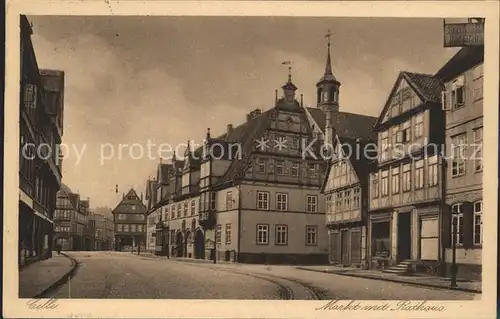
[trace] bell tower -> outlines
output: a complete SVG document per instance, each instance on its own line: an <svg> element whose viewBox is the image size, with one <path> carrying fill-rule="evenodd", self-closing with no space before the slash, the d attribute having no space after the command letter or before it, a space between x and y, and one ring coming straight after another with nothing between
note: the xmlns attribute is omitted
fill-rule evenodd
<svg viewBox="0 0 500 319"><path fill-rule="evenodd" d="M325 37L328 39L327 50L327 57L325 71L323 76L316 85L317 89L317 107L321 109L326 113L327 109L333 112L338 112L339 108L339 93L340 83L335 77L332 72L330 52L330 47L331 45L330 40L331 34L330 29Z"/></svg>
<svg viewBox="0 0 500 319"><path fill-rule="evenodd" d="M332 72L330 50L331 43L330 42L331 33L329 29L325 37L328 39L327 46L327 57L325 71L323 76L317 84L317 107L321 109L325 115L325 126L324 143L328 146L333 147L334 132L333 121L334 114L338 113L339 109L339 94L340 82L335 77Z"/></svg>

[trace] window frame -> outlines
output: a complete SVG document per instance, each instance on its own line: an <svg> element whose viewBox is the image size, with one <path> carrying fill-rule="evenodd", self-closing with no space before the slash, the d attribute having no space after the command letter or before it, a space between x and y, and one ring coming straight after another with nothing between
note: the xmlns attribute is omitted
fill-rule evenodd
<svg viewBox="0 0 500 319"><path fill-rule="evenodd" d="M256 245L269 245L269 224L256 224ZM260 237L259 234L262 233L264 241L259 241Z"/></svg>
<svg viewBox="0 0 500 319"><path fill-rule="evenodd" d="M232 243L232 237L231 239L232 233L232 227L231 223L227 223L226 225L225 223L225 244L228 245Z"/></svg>
<svg viewBox="0 0 500 319"><path fill-rule="evenodd" d="M465 77L463 73L462 75L458 76L451 82L452 84L451 97L450 95L451 101L451 105L452 111L454 111L462 108L465 107ZM459 103L457 99L458 97L458 92L461 92L461 102Z"/></svg>
<svg viewBox="0 0 500 319"><path fill-rule="evenodd" d="M422 158L421 160L415 161L415 170L414 174L415 180L414 182L415 190L423 189L425 184L425 180L424 175L425 172L424 167L424 161Z"/></svg>
<svg viewBox="0 0 500 319"><path fill-rule="evenodd" d="M473 130L473 138L475 149L474 168L474 172L477 173L482 172L484 167L483 166L483 139L484 133L483 126L481 126L474 129ZM478 132L482 132L478 138ZM477 158L478 154L480 154L480 158ZM480 167L478 169L478 162Z"/></svg>
<svg viewBox="0 0 500 319"><path fill-rule="evenodd" d="M399 166L391 168L391 194L399 194L400 192L400 167Z"/></svg>
<svg viewBox="0 0 500 319"><path fill-rule="evenodd" d="M282 246L287 246L288 244L288 226L284 224L276 224L275 227L275 245ZM283 238L280 238L280 234L284 234L284 240L285 241L280 240L283 239Z"/></svg>
<svg viewBox="0 0 500 319"><path fill-rule="evenodd" d="M311 213L317 213L318 211L318 196L316 195L306 195L306 212ZM314 204L312 200L310 202L310 199L314 199ZM315 208L313 209L309 209L313 207Z"/></svg>
<svg viewBox="0 0 500 319"><path fill-rule="evenodd" d="M453 220L457 218L457 225L456 242L456 246L463 246L463 242L464 236L463 231L464 226L463 224L464 220L464 216L462 211L462 207L463 203L457 203L453 205L452 206L451 234L451 237L453 241L454 229L454 225ZM455 207L457 208L455 211Z"/></svg>
<svg viewBox="0 0 500 319"><path fill-rule="evenodd" d="M257 198L257 202L256 202L258 211L259 210L270 210L270 192L266 191L257 191L256 194ZM261 204L265 204L265 206L261 207ZM261 195L262 195L262 199L258 197Z"/></svg>
<svg viewBox="0 0 500 319"><path fill-rule="evenodd" d="M466 162L465 158L466 158L465 148L467 144L467 133L462 133L451 137L452 141L451 147L452 151L452 159L451 157L452 165L450 166L451 170L451 174L452 178L458 177L466 175ZM456 149L461 157L455 160L457 153ZM459 140L462 139L462 144L458 144ZM464 169L460 170L461 166ZM456 170L456 173L453 171Z"/></svg>
<svg viewBox="0 0 500 319"><path fill-rule="evenodd" d="M473 204L473 245L476 246L482 246L484 233L483 232L483 199L476 201ZM479 232L479 242L476 242L477 230L477 224L476 217L478 217L478 215L480 219ZM479 204L480 208L481 209L477 210L477 206Z"/></svg>
<svg viewBox="0 0 500 319"><path fill-rule="evenodd" d="M276 210L279 211L288 211L288 193L281 192L277 192L275 195L276 205ZM283 206L284 203L284 208ZM281 196L281 200L280 198ZM284 197L284 201L283 199Z"/></svg>
<svg viewBox="0 0 500 319"><path fill-rule="evenodd" d="M306 235L305 242L306 246L317 246L318 244L318 226L316 225L306 225L305 230ZM313 234L315 235L311 237L314 238L314 241L312 242L309 241L309 234ZM313 232L309 232L309 230L314 230Z"/></svg>

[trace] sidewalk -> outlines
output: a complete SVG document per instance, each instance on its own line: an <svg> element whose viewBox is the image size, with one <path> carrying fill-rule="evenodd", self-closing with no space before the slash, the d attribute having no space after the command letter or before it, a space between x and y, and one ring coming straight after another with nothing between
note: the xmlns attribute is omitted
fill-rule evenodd
<svg viewBox="0 0 500 319"><path fill-rule="evenodd" d="M53 252L52 258L33 263L23 269L19 273L19 298L34 298L41 297L46 292L63 281L75 270L77 265L76 260L69 256L62 253L58 256L57 252Z"/></svg>
<svg viewBox="0 0 500 319"><path fill-rule="evenodd" d="M304 266L295 268L308 271L328 273L339 275L363 278L376 280L396 282L401 283L419 286L445 289L465 291L466 292L481 293L482 283L478 281L457 280L457 288L450 288L450 279L441 277L421 275L417 274L410 276L406 276L378 271L368 270L364 270L357 268L347 268L331 266Z"/></svg>

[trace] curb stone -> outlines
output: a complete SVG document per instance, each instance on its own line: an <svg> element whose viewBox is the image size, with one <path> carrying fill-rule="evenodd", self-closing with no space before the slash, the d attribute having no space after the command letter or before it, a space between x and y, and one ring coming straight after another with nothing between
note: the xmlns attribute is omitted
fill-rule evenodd
<svg viewBox="0 0 500 319"><path fill-rule="evenodd" d="M62 255L71 260L71 269L64 275L59 279L46 288L35 296L32 298L40 299L38 298L43 298L47 297L50 293L54 291L66 282L71 275L72 277L74 273L75 273L79 266L78 262L75 258L70 255L61 252L61 256Z"/></svg>
<svg viewBox="0 0 500 319"><path fill-rule="evenodd" d="M295 267L298 269L308 271L318 272L337 275L344 276L361 278L375 280L393 282L405 284L418 287L425 287L442 289L447 290L460 291L483 294L481 290L470 288L463 288L459 287L455 288L425 283L415 283L397 279L368 276L366 275L354 274L340 271L338 272L334 272L326 270L317 270L304 268L300 267Z"/></svg>

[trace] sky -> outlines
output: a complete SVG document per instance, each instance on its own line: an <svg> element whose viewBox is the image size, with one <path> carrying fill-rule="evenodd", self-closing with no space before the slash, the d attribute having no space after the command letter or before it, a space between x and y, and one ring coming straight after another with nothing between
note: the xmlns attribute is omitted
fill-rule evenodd
<svg viewBox="0 0 500 319"><path fill-rule="evenodd" d="M182 153L188 139L201 144L209 126L213 135L223 134L228 124L238 125L244 122L246 114L257 108L265 110L273 107L275 93L286 82L288 70L283 61L292 60L292 78L307 106L315 107L315 85L324 73L326 58L326 32L331 29L331 53L333 73L340 82L340 111L379 116L400 70L433 74L458 50L443 47L442 19L425 18L340 18L282 17L165 17L29 16L34 32L32 39L39 67L65 71L64 121L63 143L68 146L63 163L63 182L84 197L90 197L91 207L106 206L114 208L130 187L143 194L148 177L154 177L161 154L166 158L172 155L166 148L159 149L157 145L166 144Z"/></svg>

